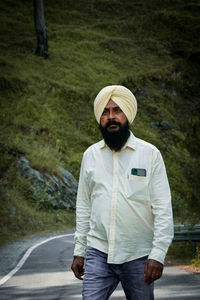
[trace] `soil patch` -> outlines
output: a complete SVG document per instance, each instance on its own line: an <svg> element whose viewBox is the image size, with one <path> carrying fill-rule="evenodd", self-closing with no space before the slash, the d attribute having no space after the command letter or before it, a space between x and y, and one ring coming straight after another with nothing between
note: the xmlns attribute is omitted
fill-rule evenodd
<svg viewBox="0 0 200 300"><path fill-rule="evenodd" d="M169 260L168 259L167 264L178 268L186 271L191 273L200 274L200 268L198 268L189 264L185 264L180 262L171 261Z"/></svg>

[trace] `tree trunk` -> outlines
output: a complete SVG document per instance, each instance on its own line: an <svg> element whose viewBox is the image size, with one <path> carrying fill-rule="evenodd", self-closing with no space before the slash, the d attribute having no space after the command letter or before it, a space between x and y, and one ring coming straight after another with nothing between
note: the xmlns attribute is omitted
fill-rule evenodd
<svg viewBox="0 0 200 300"><path fill-rule="evenodd" d="M48 57L48 46L46 28L44 16L44 11L43 0L34 0L34 20L36 33L37 39L37 47L35 53L40 56L42 56L47 59Z"/></svg>

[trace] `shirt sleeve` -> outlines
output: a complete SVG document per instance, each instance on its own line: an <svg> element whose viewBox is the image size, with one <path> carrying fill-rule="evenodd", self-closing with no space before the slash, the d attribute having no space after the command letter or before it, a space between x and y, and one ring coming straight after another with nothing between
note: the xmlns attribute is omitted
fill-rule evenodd
<svg viewBox="0 0 200 300"><path fill-rule="evenodd" d="M76 206L76 229L74 241L75 240L74 256L78 256L85 257L87 242L87 234L89 230L89 224L91 211L91 207L90 194L88 184L86 169L87 162L86 155L84 154L81 165L78 188Z"/></svg>
<svg viewBox="0 0 200 300"><path fill-rule="evenodd" d="M172 240L174 235L173 224L173 220L171 200L171 194L165 167L163 159L159 151L155 151L153 155L152 164L152 172L150 182L150 196L151 200L152 212L154 216L154 231L153 246L148 259L153 259L158 261L163 264L169 246Z"/></svg>

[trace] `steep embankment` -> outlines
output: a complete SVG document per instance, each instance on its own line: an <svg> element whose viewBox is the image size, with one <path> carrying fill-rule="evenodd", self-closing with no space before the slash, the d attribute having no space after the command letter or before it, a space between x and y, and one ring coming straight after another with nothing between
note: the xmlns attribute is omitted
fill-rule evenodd
<svg viewBox="0 0 200 300"><path fill-rule="evenodd" d="M34 55L36 41L33 20L33 8L29 1L19 1L7 0L0 3L1 28L0 33L1 52L0 56L1 116L0 130L1 150L1 183L0 218L1 232L4 239L16 232L27 233L31 227L31 231L51 228L53 223L66 225L65 214L59 211L55 213L42 211L33 203L31 186L16 174L15 166L17 157L12 155L7 149L23 152L30 161L33 167L58 174L58 164L71 171L77 179L83 151L91 144L99 139L100 135L93 114L93 101L96 94L103 86L111 84L124 84L134 92L138 101L138 114L132 129L137 136L154 144L161 150L165 160L172 191L175 218L183 220L193 217L196 222L200 208L199 193L199 118L199 19L200 7L198 1L127 1L107 0L85 1L44 1L46 22L49 41L49 61Z"/></svg>

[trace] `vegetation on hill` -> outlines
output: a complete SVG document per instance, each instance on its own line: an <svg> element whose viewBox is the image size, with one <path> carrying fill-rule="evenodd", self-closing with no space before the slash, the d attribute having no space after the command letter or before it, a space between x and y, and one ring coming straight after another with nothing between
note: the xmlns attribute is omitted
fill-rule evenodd
<svg viewBox="0 0 200 300"><path fill-rule="evenodd" d="M49 59L45 60L35 55L36 39L33 18L33 8L29 1L25 0L20 1L6 0L0 3L1 26L0 31L0 65L1 69L0 78L0 109L1 113L0 128L1 153L0 170L1 197L0 202L0 232L2 242L11 237L41 230L50 230L74 223L74 214L70 212L54 211L47 211L36 205L32 195L32 187L16 171L16 162L21 151L30 161L33 168L59 174L58 165L68 170L78 179L79 169L83 151L90 145L101 138L93 113L93 102L96 95L102 87L112 84L123 84L132 90L138 100L138 114L131 129L135 135L157 146L161 151L165 161L171 187L175 220L182 221L199 222L200 201L199 196L200 191L199 186L200 171L199 164L200 131L199 116L199 71L200 53L199 49L200 15L200 1L136 0L114 0L44 1L45 13L49 46Z"/></svg>

